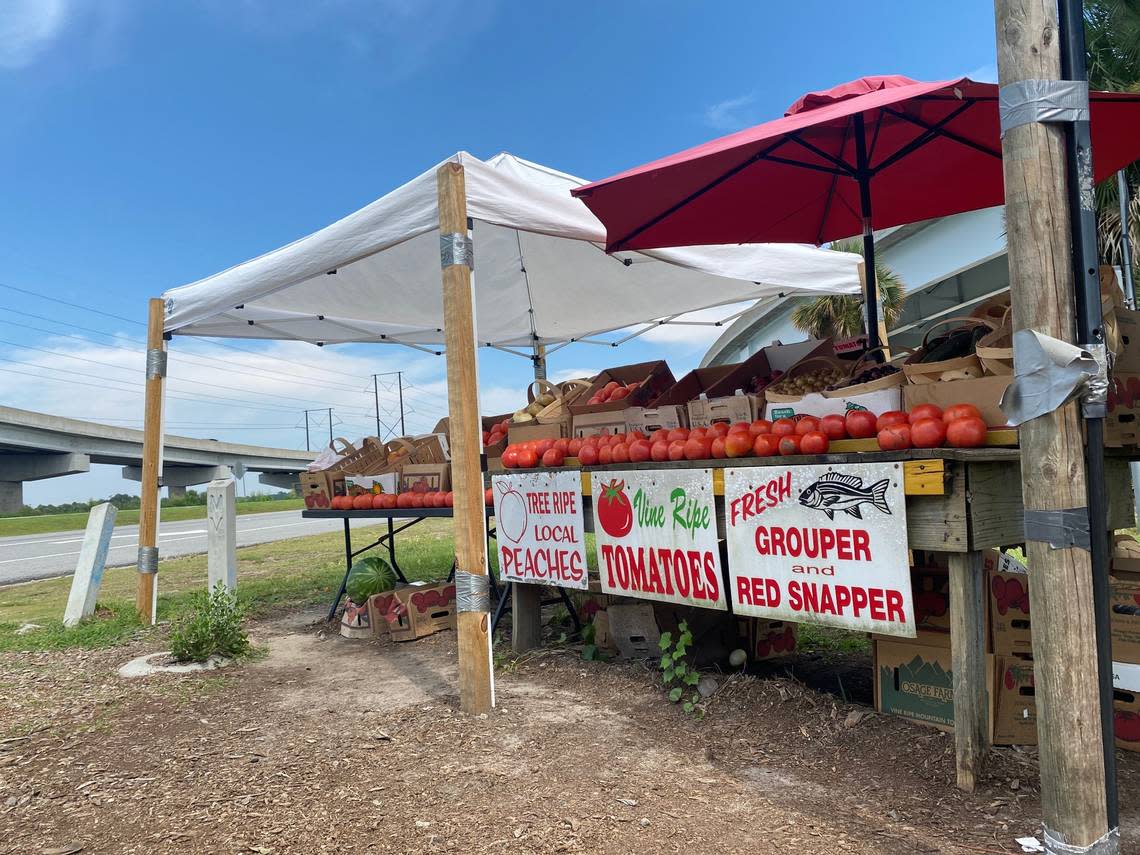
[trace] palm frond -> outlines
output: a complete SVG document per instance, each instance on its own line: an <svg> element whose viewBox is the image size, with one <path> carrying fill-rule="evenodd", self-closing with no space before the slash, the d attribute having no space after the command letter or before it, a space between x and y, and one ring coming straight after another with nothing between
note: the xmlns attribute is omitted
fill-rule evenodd
<svg viewBox="0 0 1140 855"><path fill-rule="evenodd" d="M814 338L848 338L856 336L863 332L862 300L858 297L845 295L828 295L803 302L793 310L790 319L796 328ZM905 287L898 275L886 264L876 258L876 273L880 294L880 312L888 327L896 323L901 315L905 301ZM832 242L830 249L863 255L863 243L861 239Z"/></svg>

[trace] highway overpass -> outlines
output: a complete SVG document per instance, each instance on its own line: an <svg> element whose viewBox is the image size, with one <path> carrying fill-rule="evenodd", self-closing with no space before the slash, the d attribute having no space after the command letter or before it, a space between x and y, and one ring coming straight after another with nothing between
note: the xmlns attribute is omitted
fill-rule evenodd
<svg viewBox="0 0 1140 855"><path fill-rule="evenodd" d="M92 463L122 465L124 478L140 481L143 440L143 431L0 406L0 515L16 513L23 504L23 482L86 472ZM262 483L287 489L296 482L297 476L316 455L312 452L263 447L166 434L162 483L174 495L185 491L186 486L201 484L232 474L240 478L247 472L258 472Z"/></svg>

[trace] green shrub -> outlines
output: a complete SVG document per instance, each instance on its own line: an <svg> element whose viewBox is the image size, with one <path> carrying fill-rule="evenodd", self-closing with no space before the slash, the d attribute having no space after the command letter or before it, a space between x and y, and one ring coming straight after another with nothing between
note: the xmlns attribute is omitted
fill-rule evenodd
<svg viewBox="0 0 1140 855"><path fill-rule="evenodd" d="M176 623L171 633L171 654L178 662L203 662L215 655L231 658L247 653L251 644L241 624L246 610L239 605L235 594L227 590L222 582L218 582L214 589L208 593L200 592L194 595L192 611Z"/></svg>

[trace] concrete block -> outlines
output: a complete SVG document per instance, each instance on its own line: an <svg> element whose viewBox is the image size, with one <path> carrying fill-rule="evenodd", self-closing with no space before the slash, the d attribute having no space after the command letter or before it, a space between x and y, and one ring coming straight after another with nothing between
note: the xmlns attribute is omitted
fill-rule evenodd
<svg viewBox="0 0 1140 855"><path fill-rule="evenodd" d="M102 503L91 510L76 567L63 621L65 627L72 627L93 613L98 595L115 520L117 509L111 503Z"/></svg>
<svg viewBox="0 0 1140 855"><path fill-rule="evenodd" d="M236 495L234 479L226 479L210 481L207 490L208 571L208 584L211 592L219 581L230 591L236 588Z"/></svg>
<svg viewBox="0 0 1140 855"><path fill-rule="evenodd" d="M75 474L90 472L90 458L88 454L74 453L21 453L0 455L0 481L15 482L38 480Z"/></svg>
<svg viewBox="0 0 1140 855"><path fill-rule="evenodd" d="M0 481L0 516L10 516L18 514L23 507L23 483L18 481L12 482Z"/></svg>

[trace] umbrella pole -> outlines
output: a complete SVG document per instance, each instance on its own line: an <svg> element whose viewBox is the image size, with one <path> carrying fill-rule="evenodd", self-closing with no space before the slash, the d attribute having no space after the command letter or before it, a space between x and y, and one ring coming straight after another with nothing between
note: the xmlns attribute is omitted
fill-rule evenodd
<svg viewBox="0 0 1140 855"><path fill-rule="evenodd" d="M454 494L454 515L460 708L473 715L487 712L495 705L489 627L490 597L486 549L486 522L481 464L481 427L478 409L474 306L472 283L472 246L468 231L464 170L460 163L448 162L439 168L437 175L450 440Z"/></svg>
<svg viewBox="0 0 1140 855"><path fill-rule="evenodd" d="M1071 402L1023 423L1019 432L1026 549L1032 574L1030 587L1042 798L1048 852L1118 852L1118 838L1109 833L1099 688L1093 565L1089 549L1080 545L1104 519L1090 521L1082 418L1077 403ZM1065 135L1063 126L1035 121L1007 128L1001 137L1014 331L1031 330L1072 343L1076 327L1069 207L1066 200ZM1002 88L1026 80L1058 80L1062 74L1056 5L999 0L995 3L998 68ZM1075 520L1071 530L1059 539L1049 527L1059 513Z"/></svg>
<svg viewBox="0 0 1140 855"><path fill-rule="evenodd" d="M872 350L885 343L880 337L879 294L876 272L875 241L873 233L872 220L871 176L866 145L864 117L861 112L854 115L856 154L856 169L860 195L861 215L863 223L863 250L865 269L870 274L864 277L863 286L865 314L865 323L868 350Z"/></svg>
<svg viewBox="0 0 1140 855"><path fill-rule="evenodd" d="M138 541L136 607L141 621L145 626L155 623L158 558L157 538L159 519L159 494L162 469L163 421L164 392L166 371L166 345L163 332L164 318L164 304L161 298L151 298L148 303L148 322L144 401L144 434L141 472Z"/></svg>

